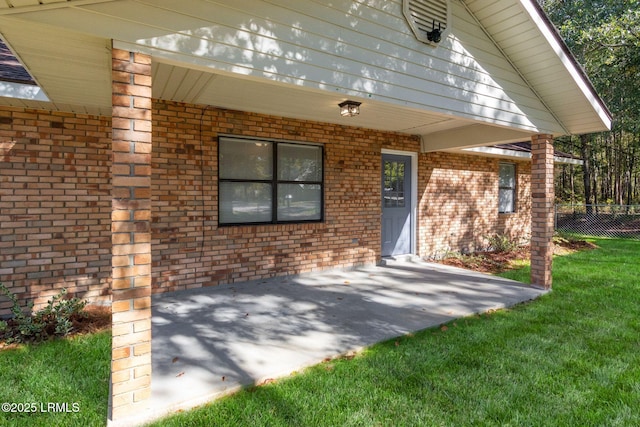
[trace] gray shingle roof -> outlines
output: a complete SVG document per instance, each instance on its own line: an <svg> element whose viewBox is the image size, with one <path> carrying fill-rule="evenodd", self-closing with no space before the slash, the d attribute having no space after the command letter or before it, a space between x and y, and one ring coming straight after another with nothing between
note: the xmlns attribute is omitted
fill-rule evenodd
<svg viewBox="0 0 640 427"><path fill-rule="evenodd" d="M0 80L18 83L36 85L36 83L29 73L4 42L1 38L0 40Z"/></svg>

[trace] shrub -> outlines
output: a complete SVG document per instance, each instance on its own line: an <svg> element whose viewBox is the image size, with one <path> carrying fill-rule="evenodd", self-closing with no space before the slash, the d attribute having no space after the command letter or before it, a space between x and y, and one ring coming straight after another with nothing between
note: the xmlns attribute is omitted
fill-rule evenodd
<svg viewBox="0 0 640 427"><path fill-rule="evenodd" d="M581 242L585 239L569 232L561 231L555 231L553 239L554 243L570 243Z"/></svg>
<svg viewBox="0 0 640 427"><path fill-rule="evenodd" d="M495 252L501 253L504 252L512 252L519 248L519 243L508 235L500 234L495 234L487 238L489 245L489 249Z"/></svg>
<svg viewBox="0 0 640 427"><path fill-rule="evenodd" d="M7 321L0 321L0 339L8 343L21 343L31 341L41 341L51 337L68 335L73 329L73 318L87 315L83 311L87 303L77 298L63 299L67 292L64 288L55 296L47 302L46 306L31 315L26 315L20 307L17 297L4 285L0 283L0 291L12 301L11 310L13 317ZM34 304L30 302L27 307L28 311L32 310Z"/></svg>

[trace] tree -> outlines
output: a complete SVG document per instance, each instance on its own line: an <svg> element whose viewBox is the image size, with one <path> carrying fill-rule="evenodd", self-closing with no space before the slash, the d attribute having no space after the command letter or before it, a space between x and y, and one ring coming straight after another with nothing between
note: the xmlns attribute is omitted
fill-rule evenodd
<svg viewBox="0 0 640 427"><path fill-rule="evenodd" d="M585 163L583 167L584 199L586 203L600 201L631 204L639 202L638 187L640 143L640 49L640 0L543 0L541 4L592 81L594 86L613 114L614 124L611 132L596 135L580 136L579 152Z"/></svg>

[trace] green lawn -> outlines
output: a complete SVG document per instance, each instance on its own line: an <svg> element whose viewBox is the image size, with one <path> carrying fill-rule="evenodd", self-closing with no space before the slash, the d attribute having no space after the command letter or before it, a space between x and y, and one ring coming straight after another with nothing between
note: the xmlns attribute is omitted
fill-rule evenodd
<svg viewBox="0 0 640 427"><path fill-rule="evenodd" d="M355 357L323 363L282 381L242 392L211 404L158 422L157 426L457 426L640 426L640 241L594 240L601 248L558 258L554 262L554 291L533 303L521 305L512 309L458 320L443 327L425 331L374 346ZM76 414L37 414L33 416L0 413L0 425L100 425L104 422L108 390L109 340L105 334L31 347L21 350L0 352L0 395L3 401L80 402L80 412ZM503 274L516 280L528 281L528 269Z"/></svg>
<svg viewBox="0 0 640 427"><path fill-rule="evenodd" d="M319 365L289 379L241 393L201 408L158 422L158 426L208 426L212 425L263 426L470 426L638 426L640 420L640 241L598 240L599 249L556 259L554 267L554 291L536 302L505 311L458 320L443 327L377 345L352 360L339 360ZM529 273L527 268L504 275L527 282Z"/></svg>
<svg viewBox="0 0 640 427"><path fill-rule="evenodd" d="M9 409L21 412L7 412L4 405L0 414L0 427L15 426L100 426L106 424L108 400L110 359L111 355L111 336L110 331L63 340L61 339L0 352L0 403L11 403L15 406Z"/></svg>

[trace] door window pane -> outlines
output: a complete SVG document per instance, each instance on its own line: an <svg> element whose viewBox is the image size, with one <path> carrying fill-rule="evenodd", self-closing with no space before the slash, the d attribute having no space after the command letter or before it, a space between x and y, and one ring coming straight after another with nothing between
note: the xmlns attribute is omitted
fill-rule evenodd
<svg viewBox="0 0 640 427"><path fill-rule="evenodd" d="M405 163L397 161L384 161L384 188L383 193L384 207L390 208L397 207L405 207Z"/></svg>

